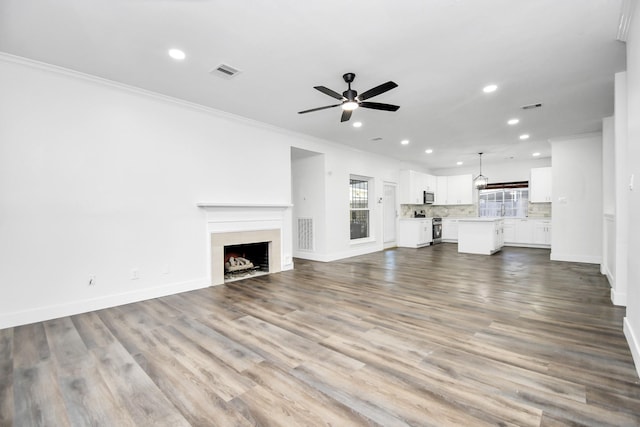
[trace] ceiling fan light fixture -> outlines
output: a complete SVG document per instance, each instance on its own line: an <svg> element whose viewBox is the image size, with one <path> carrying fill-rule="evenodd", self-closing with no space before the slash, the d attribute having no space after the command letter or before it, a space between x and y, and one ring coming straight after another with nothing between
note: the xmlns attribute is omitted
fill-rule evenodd
<svg viewBox="0 0 640 427"><path fill-rule="evenodd" d="M475 188L479 190L485 189L487 187L488 183L488 177L482 175L482 152L480 152L479 154L478 152L480 159L480 172L478 176L474 178L473 183Z"/></svg>
<svg viewBox="0 0 640 427"><path fill-rule="evenodd" d="M353 101L348 101L344 103L343 103L341 107L343 110L348 111L352 111L358 108L359 104L357 102Z"/></svg>
<svg viewBox="0 0 640 427"><path fill-rule="evenodd" d="M179 49L171 48L173 49L169 49L168 54L169 56L175 60L180 61L185 60L186 56L185 52Z"/></svg>

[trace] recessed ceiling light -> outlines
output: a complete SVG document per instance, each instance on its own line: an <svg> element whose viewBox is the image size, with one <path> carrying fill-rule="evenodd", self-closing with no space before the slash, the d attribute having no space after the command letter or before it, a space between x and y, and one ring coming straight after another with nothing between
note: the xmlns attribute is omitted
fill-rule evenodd
<svg viewBox="0 0 640 427"><path fill-rule="evenodd" d="M456 163L458 166L463 165L463 162L461 161L459 161Z"/></svg>
<svg viewBox="0 0 640 427"><path fill-rule="evenodd" d="M408 145L410 141L406 139L404 140L402 140L401 143L403 145Z"/></svg>
<svg viewBox="0 0 640 427"><path fill-rule="evenodd" d="M353 127L358 128L360 128L362 126L362 122L354 122L353 125Z"/></svg>
<svg viewBox="0 0 640 427"><path fill-rule="evenodd" d="M169 56L174 59L177 60L184 60L186 57L186 55L182 50L178 49L170 49L168 52Z"/></svg>
<svg viewBox="0 0 640 427"><path fill-rule="evenodd" d="M489 84L491 85L488 85L483 88L483 92L487 93L491 93L497 90L497 85L493 84Z"/></svg>
<svg viewBox="0 0 640 427"><path fill-rule="evenodd" d="M537 157L541 155L541 154L540 152L536 152L532 154L532 156Z"/></svg>
<svg viewBox="0 0 640 427"><path fill-rule="evenodd" d="M427 149L426 148L425 153L429 154L433 153L433 150L431 149Z"/></svg>
<svg viewBox="0 0 640 427"><path fill-rule="evenodd" d="M523 134L519 136L519 138L520 140L524 140L529 139L530 135L528 134Z"/></svg>
<svg viewBox="0 0 640 427"><path fill-rule="evenodd" d="M514 125L518 123L519 123L519 119L515 118L513 118L507 121L509 122L506 122L510 125Z"/></svg>

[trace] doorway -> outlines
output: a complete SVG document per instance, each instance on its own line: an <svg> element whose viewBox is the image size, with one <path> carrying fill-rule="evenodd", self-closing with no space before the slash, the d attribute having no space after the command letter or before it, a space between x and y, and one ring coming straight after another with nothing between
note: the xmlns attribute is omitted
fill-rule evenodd
<svg viewBox="0 0 640 427"><path fill-rule="evenodd" d="M384 249L397 246L397 238L396 234L397 220L396 183L384 183L383 204L383 245Z"/></svg>

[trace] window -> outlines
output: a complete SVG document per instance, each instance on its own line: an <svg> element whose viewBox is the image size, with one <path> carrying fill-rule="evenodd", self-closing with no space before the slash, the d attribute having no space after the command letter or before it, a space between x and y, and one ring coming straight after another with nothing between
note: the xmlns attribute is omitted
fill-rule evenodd
<svg viewBox="0 0 640 427"><path fill-rule="evenodd" d="M528 210L528 182L519 182L517 183L508 183L492 184L485 189L479 191L478 204L479 217L526 217Z"/></svg>
<svg viewBox="0 0 640 427"><path fill-rule="evenodd" d="M350 178L350 240L365 238L369 237L369 181L365 178Z"/></svg>

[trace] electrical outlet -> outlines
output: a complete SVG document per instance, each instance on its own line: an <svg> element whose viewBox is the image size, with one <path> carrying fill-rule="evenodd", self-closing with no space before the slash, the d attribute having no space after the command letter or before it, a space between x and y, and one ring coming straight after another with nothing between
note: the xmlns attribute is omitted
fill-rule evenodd
<svg viewBox="0 0 640 427"><path fill-rule="evenodd" d="M133 268L131 272L131 280L138 280L139 278L139 270L137 268Z"/></svg>
<svg viewBox="0 0 640 427"><path fill-rule="evenodd" d="M89 278L88 285L90 286L94 286L96 283L96 279L95 275L90 275Z"/></svg>

